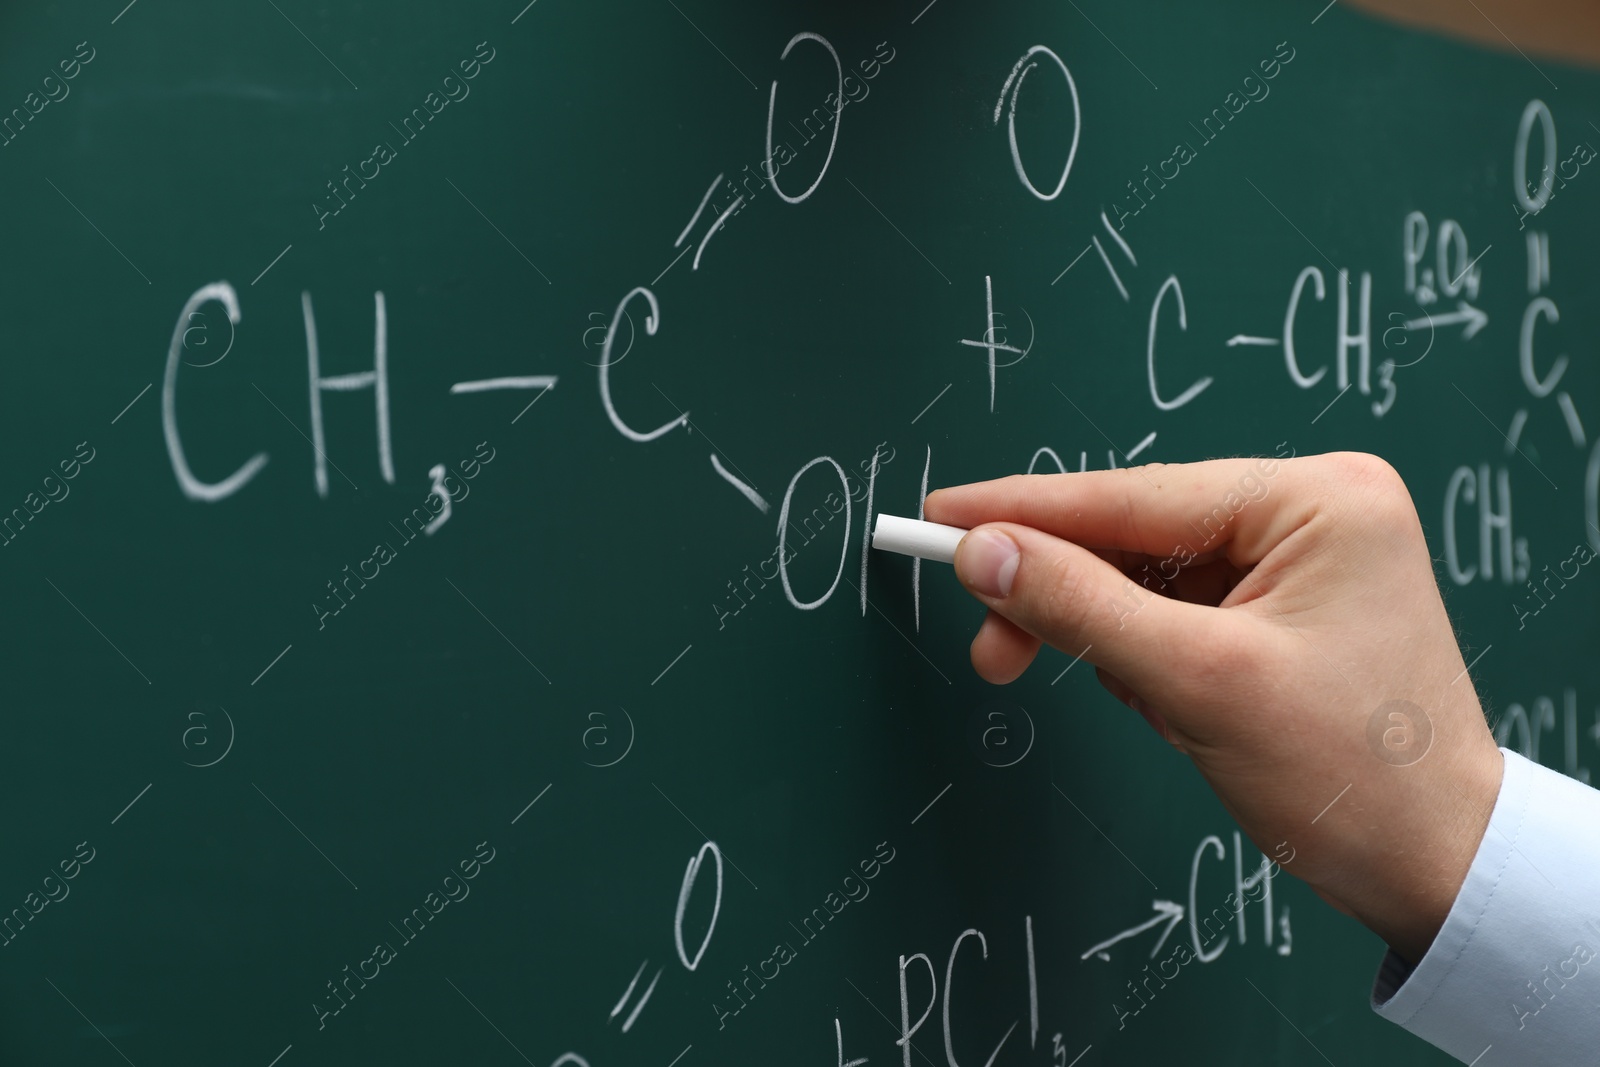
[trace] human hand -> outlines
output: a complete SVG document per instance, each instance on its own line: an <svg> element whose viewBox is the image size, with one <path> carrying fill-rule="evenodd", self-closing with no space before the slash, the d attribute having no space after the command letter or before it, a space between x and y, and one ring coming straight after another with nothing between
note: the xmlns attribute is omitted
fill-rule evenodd
<svg viewBox="0 0 1600 1067"><path fill-rule="evenodd" d="M1263 854L1292 857L1285 866L1337 908L1363 922L1413 965L1424 955L1452 906L1486 828L1499 790L1502 766L1444 608L1416 510L1401 477L1379 456L1344 452L1290 459L1227 459L1096 472L1017 476L937 490L925 499L927 520L971 529L956 549L955 570L964 587L990 609L971 646L972 665L984 679L1001 685L1021 675L1044 642L1095 664L1100 681L1191 760Z"/></svg>

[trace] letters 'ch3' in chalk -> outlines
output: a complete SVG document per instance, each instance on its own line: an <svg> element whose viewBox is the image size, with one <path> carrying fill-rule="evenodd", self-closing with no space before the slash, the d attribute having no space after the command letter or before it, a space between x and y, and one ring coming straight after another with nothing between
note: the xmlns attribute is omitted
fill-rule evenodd
<svg viewBox="0 0 1600 1067"><path fill-rule="evenodd" d="M957 527L880 513L876 518L872 538L872 548L952 564L957 545L968 531Z"/></svg>

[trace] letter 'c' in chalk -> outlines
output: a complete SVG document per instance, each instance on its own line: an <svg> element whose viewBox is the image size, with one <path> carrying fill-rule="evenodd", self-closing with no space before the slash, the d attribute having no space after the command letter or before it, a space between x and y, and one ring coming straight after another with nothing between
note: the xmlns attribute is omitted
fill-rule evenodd
<svg viewBox="0 0 1600 1067"><path fill-rule="evenodd" d="M876 518L872 538L872 548L928 559L948 564L953 563L956 546L968 531L957 527L880 513Z"/></svg>

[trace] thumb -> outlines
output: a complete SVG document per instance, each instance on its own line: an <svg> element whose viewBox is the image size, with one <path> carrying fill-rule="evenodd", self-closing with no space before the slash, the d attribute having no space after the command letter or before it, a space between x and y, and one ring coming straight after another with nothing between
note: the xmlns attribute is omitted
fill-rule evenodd
<svg viewBox="0 0 1600 1067"><path fill-rule="evenodd" d="M954 562L957 577L973 596L1029 633L1069 655L1079 656L1119 678L1144 700L1181 714L1202 693L1209 704L1223 695L1217 687L1240 679L1239 653L1248 650L1249 635L1243 632L1243 620L1223 609L1176 600L1142 587L1087 549L1042 531L1012 523L989 523L970 530L957 545Z"/></svg>

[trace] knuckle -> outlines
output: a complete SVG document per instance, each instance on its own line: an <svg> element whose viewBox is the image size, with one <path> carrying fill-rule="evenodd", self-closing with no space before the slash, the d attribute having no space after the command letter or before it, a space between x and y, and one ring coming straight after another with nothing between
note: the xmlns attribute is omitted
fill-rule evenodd
<svg viewBox="0 0 1600 1067"><path fill-rule="evenodd" d="M1410 527L1418 523L1414 502L1404 479L1389 462L1380 456L1362 452L1341 452L1327 455L1327 475L1336 488L1340 497L1354 509L1387 527Z"/></svg>
<svg viewBox="0 0 1600 1067"><path fill-rule="evenodd" d="M1116 491L1112 498L1116 509L1112 535L1119 545L1136 545L1141 543L1139 534L1140 526L1135 502L1139 486L1134 479L1140 476L1145 467L1119 468L1105 473L1115 480L1109 484L1115 485Z"/></svg>
<svg viewBox="0 0 1600 1067"><path fill-rule="evenodd" d="M1319 458L1323 465L1323 478L1338 491L1339 497L1366 509L1373 509L1382 512L1415 512L1410 488L1406 488L1405 480L1389 461L1372 453L1329 453Z"/></svg>
<svg viewBox="0 0 1600 1067"><path fill-rule="evenodd" d="M1410 498L1403 479L1392 465L1382 457L1375 454L1356 451L1344 451L1327 454L1324 458L1329 476L1348 488L1364 494L1389 495L1399 492Z"/></svg>

